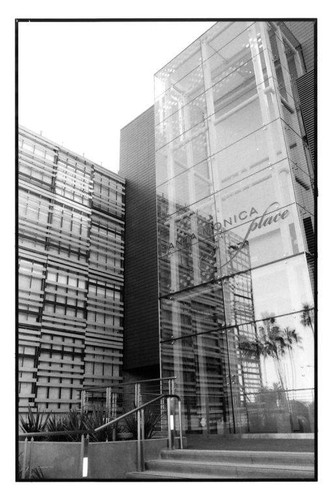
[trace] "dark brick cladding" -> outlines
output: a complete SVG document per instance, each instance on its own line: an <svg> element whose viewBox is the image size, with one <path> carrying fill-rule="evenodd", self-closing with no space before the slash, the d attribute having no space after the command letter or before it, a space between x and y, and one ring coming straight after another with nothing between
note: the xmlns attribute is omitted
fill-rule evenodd
<svg viewBox="0 0 333 500"><path fill-rule="evenodd" d="M124 370L133 370L140 369L145 370L159 366L159 336L157 258L156 196L155 164L154 123L154 108L151 107L121 130L120 153L120 175L126 179L126 209L125 244L125 290L124 299L125 303L124 346Z"/></svg>

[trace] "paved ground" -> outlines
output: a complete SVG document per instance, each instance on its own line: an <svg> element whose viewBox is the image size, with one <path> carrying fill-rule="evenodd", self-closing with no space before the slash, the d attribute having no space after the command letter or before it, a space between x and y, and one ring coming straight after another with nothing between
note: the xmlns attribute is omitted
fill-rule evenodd
<svg viewBox="0 0 333 500"><path fill-rule="evenodd" d="M290 439L248 438L231 438L223 436L212 435L208 438L198 435L186 435L187 441L187 448L190 449L215 450L242 450L265 451L279 451L310 452L314 451L314 439Z"/></svg>

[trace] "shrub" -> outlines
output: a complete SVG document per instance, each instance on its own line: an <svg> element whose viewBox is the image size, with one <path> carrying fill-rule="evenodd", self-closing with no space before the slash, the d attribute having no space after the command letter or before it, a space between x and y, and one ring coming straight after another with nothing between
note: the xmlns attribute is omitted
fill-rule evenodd
<svg viewBox="0 0 333 500"><path fill-rule="evenodd" d="M51 414L48 420L45 431L52 433L53 432L62 432L67 430L65 424L65 418L60 416L60 417L53 414ZM68 435L64 435L54 436L50 435L52 436L47 437L48 442L49 441L66 441L70 440Z"/></svg>
<svg viewBox="0 0 333 500"><path fill-rule="evenodd" d="M25 479L40 480L45 479L45 477L41 467L37 466L38 467L31 468L29 471L29 467L26 467L25 472ZM22 453L19 455L18 468L18 480L23 479L23 468L22 461L21 457Z"/></svg>
<svg viewBox="0 0 333 500"><path fill-rule="evenodd" d="M162 413L159 408L154 412L151 408L146 408L144 412L144 439L151 439L156 432L160 429L160 425L162 417ZM138 435L137 434L137 412L124 419L125 421L126 430L133 435L133 439L137 439Z"/></svg>
<svg viewBox="0 0 333 500"><path fill-rule="evenodd" d="M101 408L97 407L94 408L92 413L88 415L86 423L88 428L90 432L90 439L93 441L107 441L105 440L111 441L113 438L113 427L115 426L110 426L100 431L96 432L95 429L101 426L107 422L107 415L106 411Z"/></svg>
<svg viewBox="0 0 333 500"><path fill-rule="evenodd" d="M20 418L20 426L23 431L27 433L32 433L41 432L45 431L50 415L49 413L46 413L39 410L33 411L29 405L28 411L28 415L24 417L22 415ZM34 440L40 440L45 439L42 437L35 437Z"/></svg>
<svg viewBox="0 0 333 500"><path fill-rule="evenodd" d="M77 410L70 410L64 418L63 416L63 426L65 431L73 432L74 431L89 431L90 426L88 421L89 417L87 412L81 412ZM67 440L72 441L81 441L81 432L76 434L67 434Z"/></svg>

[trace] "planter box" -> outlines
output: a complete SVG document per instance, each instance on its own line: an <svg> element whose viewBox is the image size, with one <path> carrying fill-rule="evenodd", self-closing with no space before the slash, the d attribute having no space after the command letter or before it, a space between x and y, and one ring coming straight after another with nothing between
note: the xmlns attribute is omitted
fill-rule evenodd
<svg viewBox="0 0 333 500"><path fill-rule="evenodd" d="M82 479L81 472L82 465L80 462L81 442L48 442L38 441L32 443L28 442L27 465L33 468L38 466L42 469L45 479ZM137 470L137 441L117 441L113 442L95 442L89 443L88 450L88 479L100 479L109 480L124 479L127 472L132 472ZM144 452L145 460L151 460L159 457L162 449L167 447L167 438L153 439L144 441ZM24 442L19 441L19 453L23 454Z"/></svg>

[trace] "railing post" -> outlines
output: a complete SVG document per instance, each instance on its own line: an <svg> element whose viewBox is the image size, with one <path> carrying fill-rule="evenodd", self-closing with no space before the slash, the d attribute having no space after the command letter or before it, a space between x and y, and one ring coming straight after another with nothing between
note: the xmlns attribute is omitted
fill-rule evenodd
<svg viewBox="0 0 333 500"><path fill-rule="evenodd" d="M79 467L79 471L78 473L79 477L82 477L83 473L83 467L84 449L84 436L82 433L81 438L80 455ZM81 395L82 397L82 392Z"/></svg>
<svg viewBox="0 0 333 500"><path fill-rule="evenodd" d="M87 392L84 390L82 390L81 393L81 413L83 413L84 412L86 408Z"/></svg>
<svg viewBox="0 0 333 500"><path fill-rule="evenodd" d="M145 470L144 454L144 450L145 432L145 422L144 409L142 409L141 412L141 470Z"/></svg>
<svg viewBox="0 0 333 500"><path fill-rule="evenodd" d="M29 452L29 463L28 467L29 475L29 480L31 477L31 466L32 452L34 441L34 437L32 437L30 441Z"/></svg>
<svg viewBox="0 0 333 500"><path fill-rule="evenodd" d="M209 438L210 432L210 420L209 403L209 399L207 396L205 399L205 404L206 422L206 426L207 438Z"/></svg>
<svg viewBox="0 0 333 500"><path fill-rule="evenodd" d="M175 380L173 379L169 379L168 382L168 390L169 394L174 394L175 390Z"/></svg>
<svg viewBox="0 0 333 500"><path fill-rule="evenodd" d="M170 449L174 449L174 422L173 405L171 401L171 398L167 398L167 410L168 430L168 448Z"/></svg>
<svg viewBox="0 0 333 500"><path fill-rule="evenodd" d="M135 386L135 407L139 407L142 403L141 391L141 387L140 383L136 383Z"/></svg>
<svg viewBox="0 0 333 500"><path fill-rule="evenodd" d="M178 402L178 406L179 422L179 445L180 449L183 449L183 435L182 416L182 412L181 401L179 398Z"/></svg>
<svg viewBox="0 0 333 500"><path fill-rule="evenodd" d="M174 398L169 398L171 399L170 403L171 409L171 416L170 414L171 420L170 419L171 428L171 439L172 449L176 448L175 447L175 402Z"/></svg>
<svg viewBox="0 0 333 500"><path fill-rule="evenodd" d="M80 458L79 471L80 471L79 475L83 478L88 477L88 453L89 439L89 435L86 436L85 437L83 433L81 437Z"/></svg>
<svg viewBox="0 0 333 500"><path fill-rule="evenodd" d="M26 436L24 443L23 459L22 464L22 479L25 479L26 469L27 455L28 439Z"/></svg>
<svg viewBox="0 0 333 500"><path fill-rule="evenodd" d="M141 445L141 411L138 411L137 414L137 462L138 466L137 467L139 472L142 471L142 464Z"/></svg>
<svg viewBox="0 0 333 500"><path fill-rule="evenodd" d="M106 419L105 417L106 422L109 422L111 420L112 416L112 398L111 387L106 387L105 398L105 411ZM106 434L106 441L108 441L108 437Z"/></svg>
<svg viewBox="0 0 333 500"><path fill-rule="evenodd" d="M107 387L106 390L106 410L107 418L110 419L112 414L112 410L111 391L111 387Z"/></svg>
<svg viewBox="0 0 333 500"><path fill-rule="evenodd" d="M114 419L117 417L117 395L116 393L112 393L111 398L111 418ZM112 440L115 441L116 441L116 432L117 424L115 424L112 429ZM110 395L111 393L111 387L110 389Z"/></svg>

